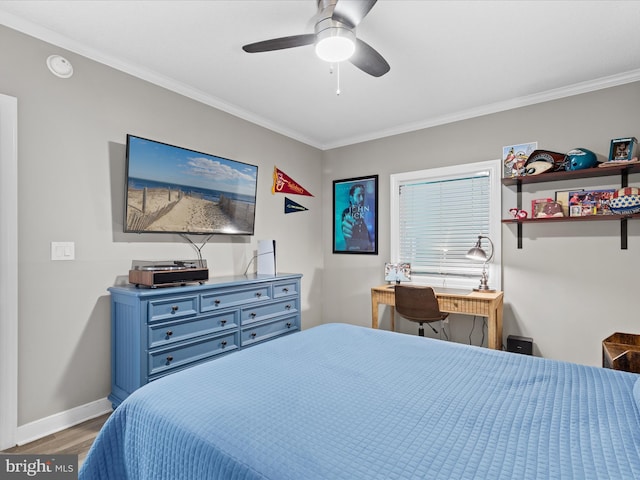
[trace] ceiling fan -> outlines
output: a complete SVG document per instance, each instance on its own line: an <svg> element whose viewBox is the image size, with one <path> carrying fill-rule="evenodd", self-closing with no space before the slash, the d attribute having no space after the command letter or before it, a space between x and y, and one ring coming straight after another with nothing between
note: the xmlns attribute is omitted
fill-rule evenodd
<svg viewBox="0 0 640 480"><path fill-rule="evenodd" d="M245 52L254 53L278 50L315 44L316 54L322 59L331 63L337 63L347 60L362 71L376 77L382 76L390 70L390 66L386 61L376 50L360 39L356 37L355 30L357 26L369 12L378 0L317 0L318 11L315 17L315 33L290 36L272 39L249 44L242 47Z"/></svg>

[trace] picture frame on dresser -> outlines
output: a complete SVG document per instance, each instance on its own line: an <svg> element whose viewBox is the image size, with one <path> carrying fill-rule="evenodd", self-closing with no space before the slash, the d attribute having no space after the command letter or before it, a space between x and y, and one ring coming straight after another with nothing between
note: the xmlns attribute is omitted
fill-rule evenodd
<svg viewBox="0 0 640 480"><path fill-rule="evenodd" d="M378 175L372 175L333 181L333 254L370 254L377 255L378 251Z"/></svg>

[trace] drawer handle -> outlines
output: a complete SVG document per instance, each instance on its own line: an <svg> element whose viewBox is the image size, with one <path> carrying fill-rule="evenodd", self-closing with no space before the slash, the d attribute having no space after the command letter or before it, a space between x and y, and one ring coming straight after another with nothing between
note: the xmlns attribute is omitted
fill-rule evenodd
<svg viewBox="0 0 640 480"><path fill-rule="evenodd" d="M291 304L287 304L285 307L286 310L290 310L292 307L292 305Z"/></svg>
<svg viewBox="0 0 640 480"><path fill-rule="evenodd" d="M283 287L283 292L286 293L290 292L289 291L289 289L285 287L284 289Z"/></svg>
<svg viewBox="0 0 640 480"><path fill-rule="evenodd" d="M174 305L171 307L171 311L174 313L179 310L179 306L178 305Z"/></svg>
<svg viewBox="0 0 640 480"><path fill-rule="evenodd" d="M262 293L261 292L257 292L256 295L256 297L260 298L262 295Z"/></svg>
<svg viewBox="0 0 640 480"><path fill-rule="evenodd" d="M214 300L214 305L218 306L221 302L219 299L215 299L217 300Z"/></svg>
<svg viewBox="0 0 640 480"><path fill-rule="evenodd" d="M287 322L286 326L288 327L286 328L291 328L292 325L291 322Z"/></svg>
<svg viewBox="0 0 640 480"><path fill-rule="evenodd" d="M250 313L250 316L252 319L256 317L256 313L255 312L251 312L253 313Z"/></svg>
<svg viewBox="0 0 640 480"><path fill-rule="evenodd" d="M224 326L225 325L227 321L226 319L222 319L220 322L221 326Z"/></svg>
<svg viewBox="0 0 640 480"><path fill-rule="evenodd" d="M170 355L166 357L167 364L168 364L173 361L173 356Z"/></svg>
<svg viewBox="0 0 640 480"><path fill-rule="evenodd" d="M169 329L166 333L167 338L168 337L171 337L173 334L174 333L170 330Z"/></svg>
<svg viewBox="0 0 640 480"><path fill-rule="evenodd" d="M227 341L225 340L224 339L221 343L221 345L223 348L227 345Z"/></svg>
<svg viewBox="0 0 640 480"><path fill-rule="evenodd" d="M257 333L253 332L251 334L252 339L253 337L254 339L257 335Z"/></svg>

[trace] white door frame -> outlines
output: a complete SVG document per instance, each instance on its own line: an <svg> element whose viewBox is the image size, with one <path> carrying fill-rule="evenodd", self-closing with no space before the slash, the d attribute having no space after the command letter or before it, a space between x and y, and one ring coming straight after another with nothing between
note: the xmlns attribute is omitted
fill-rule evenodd
<svg viewBox="0 0 640 480"><path fill-rule="evenodd" d="M18 411L18 292L18 225L17 124L17 98L0 94L0 450L16 446Z"/></svg>

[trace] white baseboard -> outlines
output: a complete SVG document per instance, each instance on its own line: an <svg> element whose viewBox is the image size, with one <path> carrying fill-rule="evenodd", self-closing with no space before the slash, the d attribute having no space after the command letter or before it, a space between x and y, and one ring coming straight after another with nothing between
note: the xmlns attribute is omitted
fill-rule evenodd
<svg viewBox="0 0 640 480"><path fill-rule="evenodd" d="M106 398L104 398L87 404L40 419L18 427L16 434L16 439L17 445L23 445L46 436L60 431L112 411L112 403Z"/></svg>

